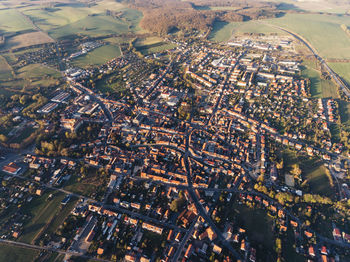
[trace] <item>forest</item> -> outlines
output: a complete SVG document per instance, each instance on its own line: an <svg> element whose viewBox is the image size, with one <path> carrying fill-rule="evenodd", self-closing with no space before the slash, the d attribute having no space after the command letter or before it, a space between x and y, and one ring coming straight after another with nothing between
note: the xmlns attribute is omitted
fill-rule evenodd
<svg viewBox="0 0 350 262"><path fill-rule="evenodd" d="M142 28L160 35L164 35L176 30L186 32L190 32L196 30L203 32L208 32L211 28L214 22L220 21L225 22L236 22L276 17L284 14L278 9L276 4L263 2L251 1L225 0L210 1L208 0L194 0L190 1L172 0L119 0L127 3L130 7L140 10L144 16L140 24Z"/></svg>

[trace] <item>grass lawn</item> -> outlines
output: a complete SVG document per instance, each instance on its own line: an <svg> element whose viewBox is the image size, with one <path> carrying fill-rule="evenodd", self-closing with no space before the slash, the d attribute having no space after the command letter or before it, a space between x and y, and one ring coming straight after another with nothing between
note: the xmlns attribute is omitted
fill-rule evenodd
<svg viewBox="0 0 350 262"><path fill-rule="evenodd" d="M53 192L46 192L43 196L34 198L31 203L27 205L22 207L24 214L29 214L33 217L24 226L23 234L20 236L19 240L23 242L30 243L37 237L39 236L43 227L47 224L60 208L60 204L61 200L66 196L62 193L53 193L53 198L50 200L48 200L48 196Z"/></svg>
<svg viewBox="0 0 350 262"><path fill-rule="evenodd" d="M316 69L316 65L315 60L304 60L302 66L302 77L310 79L311 85L311 93L312 97L317 98L339 98L339 95L337 86L330 80L321 79L321 75L320 71Z"/></svg>
<svg viewBox="0 0 350 262"><path fill-rule="evenodd" d="M13 140L11 140L11 143L19 143L19 144L37 130L30 126L29 126L25 128L20 134L15 136Z"/></svg>
<svg viewBox="0 0 350 262"><path fill-rule="evenodd" d="M324 166L321 161L315 158L310 158L303 156L298 156L295 152L285 148L281 154L283 158L284 162L284 166L283 170L286 174L292 170L292 165L298 163L302 171L302 175L303 181L307 180L310 187L310 192L322 195L331 196L334 192L333 188L331 187L330 182L326 174L329 172Z"/></svg>
<svg viewBox="0 0 350 262"><path fill-rule="evenodd" d="M0 32L4 31L5 32L17 32L27 30L32 30L34 29L31 23L28 21L26 19L21 13L16 10L12 9L8 9L10 10L0 10Z"/></svg>
<svg viewBox="0 0 350 262"><path fill-rule="evenodd" d="M90 196L93 193L97 191L97 187L98 185L91 183L89 183L83 180L79 182L76 176L72 176L69 181L65 184L64 189L72 192L86 196Z"/></svg>
<svg viewBox="0 0 350 262"><path fill-rule="evenodd" d="M235 224L242 228L246 230L249 240L257 250L257 257L261 258L265 261L271 261L273 255L272 253L273 247L274 249L273 219L267 215L266 211L261 209L256 209L250 208L244 205L240 205L236 202L233 207L234 214L236 212L235 220Z"/></svg>
<svg viewBox="0 0 350 262"><path fill-rule="evenodd" d="M342 24L350 25L350 21L347 17L339 16L334 16L323 14L286 14L285 16L278 18L270 19L266 20L271 24L277 25L289 29L301 35L312 44L314 48L316 48L320 55L325 58L350 58L350 37L339 27Z"/></svg>
<svg viewBox="0 0 350 262"><path fill-rule="evenodd" d="M74 197L72 197L70 201L64 206L58 212L53 218L50 224L45 231L46 234L54 233L58 228L64 221L73 209L78 199Z"/></svg>
<svg viewBox="0 0 350 262"><path fill-rule="evenodd" d="M39 252L41 251L32 249L19 247L15 246L12 246L2 243L0 245L0 262L8 262L12 261L19 262L28 262L35 261L36 257L41 253Z"/></svg>
<svg viewBox="0 0 350 262"><path fill-rule="evenodd" d="M13 78L12 73L11 74L12 69L11 67L8 63L6 59L2 56L0 56L0 80L7 80Z"/></svg>
<svg viewBox="0 0 350 262"><path fill-rule="evenodd" d="M116 57L118 57L121 55L121 51L119 46L115 45L106 45L98 48L92 51L85 55L72 60L73 64L78 67L86 67L90 65L101 65Z"/></svg>
<svg viewBox="0 0 350 262"><path fill-rule="evenodd" d="M318 194L322 195L331 196L334 192L334 191L331 186L328 178L326 174L330 170L327 170L325 166L324 166L320 163L315 163L314 166L304 166L304 170L306 170L306 172L304 176L305 179L307 179L310 186L311 191Z"/></svg>

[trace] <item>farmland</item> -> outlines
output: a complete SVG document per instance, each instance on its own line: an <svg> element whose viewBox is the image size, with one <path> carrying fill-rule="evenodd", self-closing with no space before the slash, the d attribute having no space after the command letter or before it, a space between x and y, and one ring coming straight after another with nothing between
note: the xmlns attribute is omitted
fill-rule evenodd
<svg viewBox="0 0 350 262"><path fill-rule="evenodd" d="M299 34L309 41L322 57L327 58L350 58L350 39L340 27L341 24L350 25L350 20L346 17L330 15L310 14L287 14L280 18L266 20L271 24L283 27L293 31Z"/></svg>
<svg viewBox="0 0 350 262"><path fill-rule="evenodd" d="M20 48L48 43L53 42L53 38L52 40L46 33L42 32L39 32L35 31L37 32L32 32L20 34L10 38L6 41L5 49L11 49Z"/></svg>
<svg viewBox="0 0 350 262"><path fill-rule="evenodd" d="M350 84L350 63L328 63L331 68L336 72L349 84Z"/></svg>
<svg viewBox="0 0 350 262"><path fill-rule="evenodd" d="M121 4L114 1L104 0L91 7L83 4L75 4L63 5L49 10L38 8L24 8L23 13L27 15L39 28L48 33L52 37L57 39L67 37L71 35L79 34L89 36L101 36L111 34L116 34L125 33L129 31L140 31L138 24L143 14L135 10L132 10ZM110 9L116 12L121 12L122 15L116 18L106 15L106 9Z"/></svg>
<svg viewBox="0 0 350 262"><path fill-rule="evenodd" d="M3 31L7 33L16 33L22 31L28 30L32 30L34 29L32 24L28 23L28 22L24 16L18 11L13 9L8 9L10 10L0 10L0 32Z"/></svg>
<svg viewBox="0 0 350 262"><path fill-rule="evenodd" d="M120 46L112 45L107 45L100 47L85 55L77 58L72 61L75 66L82 67L86 67L90 65L100 65L105 63L113 58L117 57L121 55L121 51L119 47Z"/></svg>

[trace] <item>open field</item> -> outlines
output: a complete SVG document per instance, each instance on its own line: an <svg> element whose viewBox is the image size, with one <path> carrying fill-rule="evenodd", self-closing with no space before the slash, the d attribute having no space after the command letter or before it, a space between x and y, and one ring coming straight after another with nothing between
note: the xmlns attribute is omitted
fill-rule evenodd
<svg viewBox="0 0 350 262"><path fill-rule="evenodd" d="M350 103L342 100L340 100L338 101L339 107L340 119L342 123L350 128Z"/></svg>
<svg viewBox="0 0 350 262"><path fill-rule="evenodd" d="M305 60L302 65L302 76L306 78L310 79L311 85L311 93L312 97L317 98L339 98L339 95L337 86L331 80L321 79L321 74L319 70L317 70L317 68L315 60Z"/></svg>
<svg viewBox="0 0 350 262"><path fill-rule="evenodd" d="M334 192L326 173L328 172L324 166L321 161L313 158L311 159L307 157L297 155L294 151L286 149L281 152L284 162L284 169L283 167L284 172L288 172L292 169L292 165L298 163L302 171L302 175L303 181L307 180L307 183L310 187L310 191L313 193L329 196L331 196Z"/></svg>
<svg viewBox="0 0 350 262"><path fill-rule="evenodd" d="M28 262L35 261L36 257L39 255L40 251L27 248L16 247L9 245L1 243L0 246L0 262L8 262L12 261L19 262Z"/></svg>
<svg viewBox="0 0 350 262"><path fill-rule="evenodd" d="M350 85L350 63L328 63L330 67Z"/></svg>
<svg viewBox="0 0 350 262"><path fill-rule="evenodd" d="M90 36L101 36L111 34L121 34L130 31L142 31L138 25L142 17L142 13L138 11L127 8L127 6L112 0L103 0L90 7L82 3L72 3L49 9L42 9L39 7L26 7L22 9L23 13L27 15L37 26L46 32L48 32L50 36L57 39L67 37L74 34L78 34ZM119 17L106 16L106 10L111 10L115 12L121 12Z"/></svg>
<svg viewBox="0 0 350 262"><path fill-rule="evenodd" d="M143 54L146 55L150 54L164 51L170 49L174 48L176 46L173 44L164 42L162 38L156 37L147 37L149 38L142 39L138 39L135 44L135 48Z"/></svg>
<svg viewBox="0 0 350 262"><path fill-rule="evenodd" d="M7 63L6 59L2 56L0 56L0 80L7 80L12 78L13 77L11 71L12 73L12 69L11 66Z"/></svg>
<svg viewBox="0 0 350 262"><path fill-rule="evenodd" d="M56 231L58 228L64 221L73 209L77 201L77 198L73 197L75 198L72 197L70 201L60 210L58 212L53 218L50 224L47 228L44 233L50 234L56 232Z"/></svg>
<svg viewBox="0 0 350 262"><path fill-rule="evenodd" d="M48 200L48 195L53 192L47 192L42 196L35 199L31 202L31 205L23 206L23 212L32 216L29 222L24 226L24 230L22 234L19 239L23 242L30 243L38 236L43 228L50 220L56 213L59 209L61 200L66 196L62 193L57 193L53 194L53 198L50 200Z"/></svg>
<svg viewBox="0 0 350 262"><path fill-rule="evenodd" d="M309 41L322 57L327 58L350 58L350 39L340 27L341 24L350 25L350 19L346 17L322 14L286 14L285 16L278 18L270 19L266 20L268 23L280 26L299 34Z"/></svg>
<svg viewBox="0 0 350 262"><path fill-rule="evenodd" d="M78 67L83 67L83 68L89 65L101 65L116 57L118 57L121 55L121 51L119 46L115 45L106 45L98 48L94 50L83 56L77 58L73 60L72 61L73 64Z"/></svg>
<svg viewBox="0 0 350 262"><path fill-rule="evenodd" d="M316 163L312 166L305 167L303 168L307 171L305 175L305 179L307 179L310 186L310 188L313 193L322 194L328 195L328 196L332 194L332 192L329 180L326 174L328 172L329 172L323 165L319 163Z"/></svg>
<svg viewBox="0 0 350 262"><path fill-rule="evenodd" d="M227 41L230 39L233 34L236 35L240 35L246 33L255 33L260 34L258 33L268 34L275 33L284 34L281 31L262 24L259 24L253 21L248 21L250 22L230 22L232 23L224 22L216 22L214 23L213 28L209 36L209 40L218 42Z"/></svg>
<svg viewBox="0 0 350 262"><path fill-rule="evenodd" d="M51 68L38 64L31 64L20 68L17 72L17 78L32 78L48 76L49 77L60 77L60 73L57 71Z"/></svg>
<svg viewBox="0 0 350 262"><path fill-rule="evenodd" d="M46 33L42 32L36 32L31 32L17 35L6 40L5 50L6 49L12 49L25 47L42 44L49 43L53 42L53 38L52 40Z"/></svg>
<svg viewBox="0 0 350 262"><path fill-rule="evenodd" d="M18 32L26 30L32 30L34 29L32 24L28 22L24 16L19 12L16 10L11 9L9 10L0 10L0 33L2 32L6 32L11 33Z"/></svg>

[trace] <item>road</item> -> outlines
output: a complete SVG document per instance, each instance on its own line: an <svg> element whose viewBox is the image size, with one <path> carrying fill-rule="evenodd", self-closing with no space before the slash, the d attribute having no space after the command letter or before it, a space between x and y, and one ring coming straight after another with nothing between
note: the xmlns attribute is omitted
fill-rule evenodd
<svg viewBox="0 0 350 262"><path fill-rule="evenodd" d="M288 29L279 26L275 26L264 22L259 22L261 23L268 26L278 29L285 32L289 34L302 43L310 50L315 57L328 72L329 74L332 78L342 90L349 99L350 97L350 90L348 85L342 81L338 75L332 70L323 58L319 55L317 51L305 38L298 34Z"/></svg>
<svg viewBox="0 0 350 262"><path fill-rule="evenodd" d="M0 239L0 243L4 243L13 246L18 246L18 247L34 249L44 251L56 252L60 254L72 256L79 256L83 258L89 259L93 259L95 261L110 262L110 260L100 259L95 257L89 256L79 252L66 251L64 250L58 249L51 247L34 245L16 241L12 241L8 240Z"/></svg>

